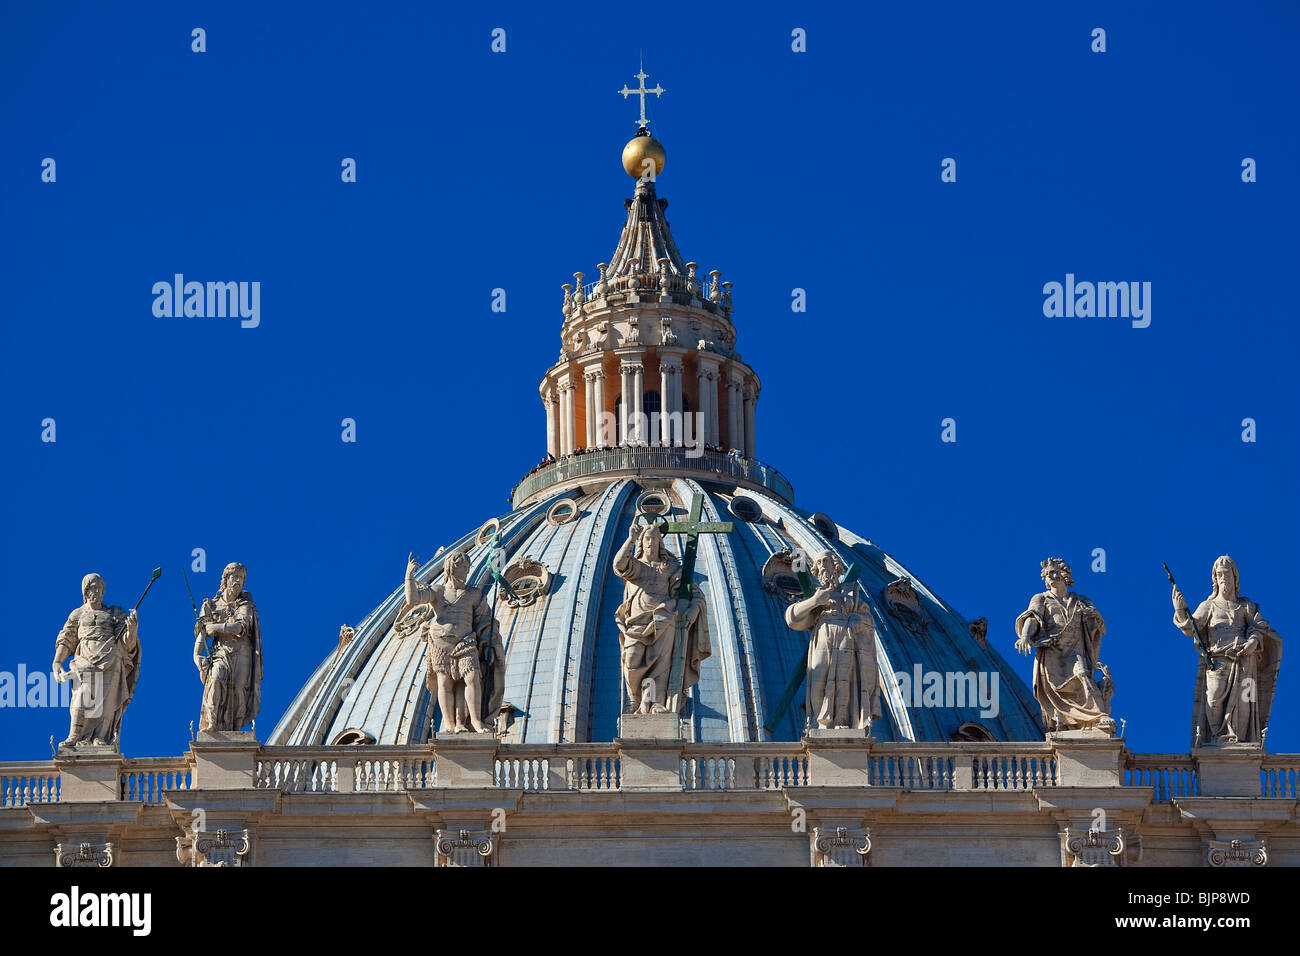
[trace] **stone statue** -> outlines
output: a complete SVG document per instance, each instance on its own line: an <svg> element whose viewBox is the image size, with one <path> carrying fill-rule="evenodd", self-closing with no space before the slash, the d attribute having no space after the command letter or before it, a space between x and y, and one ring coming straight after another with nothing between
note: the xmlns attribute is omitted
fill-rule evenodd
<svg viewBox="0 0 1300 956"><path fill-rule="evenodd" d="M1067 589L1074 583L1071 570L1066 562L1058 557L1041 562L1041 575L1049 589L1034 596L1028 609L1017 618L1015 627L1018 638L1015 647L1023 654L1036 650L1033 674L1033 693L1041 708L1044 722L1049 730L1093 730L1112 736L1116 725L1109 712L1113 686L1109 671L1099 660L1100 641L1106 630L1104 621L1090 599ZM1103 674L1101 682L1094 678L1099 668Z"/></svg>
<svg viewBox="0 0 1300 956"><path fill-rule="evenodd" d="M1174 625L1190 637L1204 643L1197 679L1194 709L1193 742L1203 746L1218 743L1262 743L1272 704L1282 649L1282 639L1261 616L1258 605L1239 594L1238 565L1226 554L1215 560L1212 569L1213 590L1191 615L1185 597L1175 585L1173 589Z"/></svg>
<svg viewBox="0 0 1300 956"><path fill-rule="evenodd" d="M427 604L430 617L420 626L420 633L427 643L426 683L431 693L435 695L442 715L439 734L490 731L484 717L490 720L499 713L504 693L504 654L490 603L482 589L467 585L470 567L464 552L454 551L448 555L443 564L444 584L422 585L414 579L420 563L413 556L408 561L405 579L405 606L398 614L399 621L412 609Z"/></svg>
<svg viewBox="0 0 1300 956"><path fill-rule="evenodd" d="M698 681L701 662L712 654L704 598L697 591L689 602L678 600L682 569L681 560L664 547L660 528L654 524L640 526L633 520L626 541L615 556L612 570L625 581L624 599L615 613L620 638L622 674L629 700L627 713L668 713L671 698L684 693ZM668 687L679 630L686 641L681 688Z"/></svg>
<svg viewBox="0 0 1300 956"><path fill-rule="evenodd" d="M80 743L119 747L122 716L136 689L141 659L137 613L104 604L105 581L98 573L90 573L83 578L81 589L84 603L70 614L56 641L53 670L59 683L72 679L74 683L70 709L70 732L62 747L73 747ZM73 661L66 672L62 665L71 656Z"/></svg>
<svg viewBox="0 0 1300 956"><path fill-rule="evenodd" d="M204 685L200 719L200 731L240 731L257 717L260 709L260 687L263 676L262 644L258 612L252 598L243 588L247 578L247 568L238 562L229 564L223 569L219 591L215 597L204 600L198 622L193 657ZM212 646L206 657L201 654L210 638Z"/></svg>
<svg viewBox="0 0 1300 956"><path fill-rule="evenodd" d="M811 570L819 586L811 597L797 601L785 610L786 625L795 630L812 632L808 652L808 677L806 703L809 725L824 729L857 729L869 731L872 723L881 713L878 666L875 649L875 632L871 608L862 598L856 582L840 585L846 569L834 551L824 551L814 559Z"/></svg>

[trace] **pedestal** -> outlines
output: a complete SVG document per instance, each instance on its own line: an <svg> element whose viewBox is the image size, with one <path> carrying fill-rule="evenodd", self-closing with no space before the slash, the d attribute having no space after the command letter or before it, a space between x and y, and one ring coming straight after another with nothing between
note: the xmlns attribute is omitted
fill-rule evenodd
<svg viewBox="0 0 1300 956"><path fill-rule="evenodd" d="M808 755L808 774L811 786L832 786L865 787L869 783L868 766L871 748L876 741L863 729L843 729L815 728L807 731L803 740L803 745Z"/></svg>
<svg viewBox="0 0 1300 956"><path fill-rule="evenodd" d="M1096 730L1069 730L1047 734L1046 740L1055 752L1057 771L1057 784L1062 787L1119 787L1123 785L1123 760L1124 740Z"/></svg>
<svg viewBox="0 0 1300 956"><path fill-rule="evenodd" d="M623 714L619 720L619 738L626 740L639 740L643 739L681 741L680 718L676 712L646 714Z"/></svg>
<svg viewBox="0 0 1300 956"><path fill-rule="evenodd" d="M194 789L254 789L256 759L260 744L252 731L200 731L190 746L195 759L193 782Z"/></svg>
<svg viewBox="0 0 1300 956"><path fill-rule="evenodd" d="M681 775L682 745L679 714L671 712L654 714L624 714L619 719L619 737L615 742L620 752L620 773L621 789L627 791L678 791L682 789Z"/></svg>
<svg viewBox="0 0 1300 956"><path fill-rule="evenodd" d="M499 741L495 734L489 731L435 736L436 779L438 787L459 788L490 788L494 786L495 759Z"/></svg>
<svg viewBox="0 0 1300 956"><path fill-rule="evenodd" d="M55 761L60 777L59 801L63 803L82 803L120 800L121 775L125 768L124 759L116 746L101 744L84 744L75 746L59 747Z"/></svg>
<svg viewBox="0 0 1300 956"><path fill-rule="evenodd" d="M1223 743L1212 746L1192 749L1192 755L1196 768L1200 796L1257 797L1261 795L1261 767L1265 749L1260 744L1238 744Z"/></svg>

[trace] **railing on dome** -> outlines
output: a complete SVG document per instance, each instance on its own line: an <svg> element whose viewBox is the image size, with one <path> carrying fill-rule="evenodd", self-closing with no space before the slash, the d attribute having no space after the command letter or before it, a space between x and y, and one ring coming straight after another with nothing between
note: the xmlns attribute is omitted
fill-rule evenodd
<svg viewBox="0 0 1300 956"><path fill-rule="evenodd" d="M704 308L711 310L717 306L709 297L710 281L707 277L702 279L698 273L693 281L686 276L670 273L665 277L657 273L636 273L636 292L643 294L664 291L690 295L697 299ZM585 283L581 289L586 301L603 298L607 295L633 292L631 274ZM608 288L598 295L595 288L603 282ZM666 278L666 290L664 284Z"/></svg>
<svg viewBox="0 0 1300 956"><path fill-rule="evenodd" d="M758 460L712 451L705 451L693 455L684 447L626 446L586 452L543 465L520 481L512 491L512 506L516 507L546 487L574 479L609 473L668 472L697 472L703 477L734 479L759 485L787 503L794 503L794 490L789 480L775 468Z"/></svg>

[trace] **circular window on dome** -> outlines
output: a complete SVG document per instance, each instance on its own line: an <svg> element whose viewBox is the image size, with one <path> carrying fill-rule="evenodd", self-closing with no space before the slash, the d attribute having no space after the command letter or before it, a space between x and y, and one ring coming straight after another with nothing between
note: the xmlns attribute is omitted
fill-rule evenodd
<svg viewBox="0 0 1300 956"><path fill-rule="evenodd" d="M488 544L500 529L500 521L494 517L484 524L479 530L476 537L477 544L482 545Z"/></svg>
<svg viewBox="0 0 1300 956"><path fill-rule="evenodd" d="M835 523L830 517L823 513L818 512L813 514L809 519L810 523L825 537L831 541L837 541L839 536L837 527Z"/></svg>
<svg viewBox="0 0 1300 956"><path fill-rule="evenodd" d="M666 492L657 490L649 490L641 493L636 502L636 512L654 515L669 515L671 511L671 502Z"/></svg>
<svg viewBox="0 0 1300 956"><path fill-rule="evenodd" d="M733 516L740 520L750 523L760 521L763 516L762 508L754 499L741 495L737 495L731 500L729 508Z"/></svg>
<svg viewBox="0 0 1300 956"><path fill-rule="evenodd" d="M574 520L578 514L577 504L571 499L566 498L555 502L548 511L546 518L547 523L553 526L559 526Z"/></svg>

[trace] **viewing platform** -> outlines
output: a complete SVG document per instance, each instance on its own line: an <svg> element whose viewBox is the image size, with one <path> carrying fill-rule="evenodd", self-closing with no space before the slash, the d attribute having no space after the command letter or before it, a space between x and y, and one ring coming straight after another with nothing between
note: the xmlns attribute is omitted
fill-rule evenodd
<svg viewBox="0 0 1300 956"><path fill-rule="evenodd" d="M523 478L512 490L512 505L517 509L545 492L552 493L565 483L581 484L581 480L595 476L621 477L636 476L685 476L708 480L719 480L768 492L790 506L794 501L794 490L788 479L775 468L759 460L713 451L695 453L684 447L646 446L624 446L583 452L545 465Z"/></svg>

